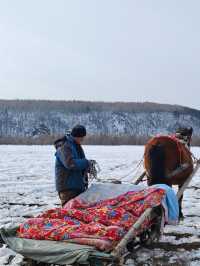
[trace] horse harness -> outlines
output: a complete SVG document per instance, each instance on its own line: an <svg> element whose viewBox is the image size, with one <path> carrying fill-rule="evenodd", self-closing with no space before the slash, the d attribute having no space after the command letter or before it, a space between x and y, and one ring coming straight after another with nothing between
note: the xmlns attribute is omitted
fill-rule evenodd
<svg viewBox="0 0 200 266"><path fill-rule="evenodd" d="M191 166L190 165L189 163L184 163L182 162L183 156L183 144L187 151L191 156L191 157L195 159L194 155L192 154L190 150L190 146L188 144L188 137L186 136L180 136L179 133L177 134L178 133L171 135L157 135L154 139L161 137L165 137L172 140L176 143L178 151L179 151L179 167L174 170L166 176L168 178L166 179L172 178L172 177L182 173L184 171ZM146 168L147 183L151 183L153 176L152 178L148 171Z"/></svg>

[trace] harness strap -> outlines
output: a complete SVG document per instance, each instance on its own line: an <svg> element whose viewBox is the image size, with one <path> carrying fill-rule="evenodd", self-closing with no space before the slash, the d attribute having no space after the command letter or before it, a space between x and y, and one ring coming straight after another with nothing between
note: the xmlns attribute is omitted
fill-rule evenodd
<svg viewBox="0 0 200 266"><path fill-rule="evenodd" d="M183 140L178 139L176 135L174 134L170 135L164 135L166 136L160 135L158 135L154 138L159 137L157 138L161 137L165 137L172 140L176 143L179 153L179 162L181 166L182 163L182 145L186 146L185 147L190 153L191 155L191 153L188 146L187 147L187 143Z"/></svg>

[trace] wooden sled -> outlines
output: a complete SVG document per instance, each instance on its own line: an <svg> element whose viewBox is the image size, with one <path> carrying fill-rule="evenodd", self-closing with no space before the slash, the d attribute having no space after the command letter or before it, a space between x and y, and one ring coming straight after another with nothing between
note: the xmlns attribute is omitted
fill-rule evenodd
<svg viewBox="0 0 200 266"><path fill-rule="evenodd" d="M16 240L14 229L10 231L7 231L3 229L0 229L0 234L4 242L13 250L21 254L25 257L26 265L33 266L67 265L80 266L86 265L91 266L113 266L122 265L127 254L127 251L134 252L134 250L138 245L146 243L150 244L151 242L158 241L160 236L161 230L160 232L163 215L163 209L161 205L154 208L150 208L146 210L132 226L123 238L112 251L107 253L98 251L96 248L90 246L82 245L82 251L81 249L81 245L72 243L55 243L59 241L36 240L28 239L20 239L21 243L17 246L12 242L15 237ZM197 160L192 173L178 192L177 195L178 199L181 197L184 191L188 186L190 182L200 166L200 160ZM154 220L154 222L150 228L139 235L137 235L138 230L146 219ZM74 247L70 255L70 259L65 260L59 259L59 246L63 253L60 256L64 257L68 252L69 252L68 247ZM34 247L36 251L34 256L29 254L31 251L31 244L28 252L25 248L26 252L22 249L31 242L34 243ZM46 252L43 257L40 253L40 244L44 244L46 248ZM143 179L145 175L145 171L134 183L135 184L139 184ZM80 250L81 255L77 259L73 257L73 252ZM46 258L51 255L50 259ZM37 259L34 259L36 255ZM56 255L53 257L54 253ZM71 262L70 264L67 262Z"/></svg>

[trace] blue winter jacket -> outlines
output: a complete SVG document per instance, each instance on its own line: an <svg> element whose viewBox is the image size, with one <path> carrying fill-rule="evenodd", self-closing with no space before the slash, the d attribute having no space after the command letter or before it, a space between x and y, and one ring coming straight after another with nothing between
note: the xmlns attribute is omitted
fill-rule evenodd
<svg viewBox="0 0 200 266"><path fill-rule="evenodd" d="M81 146L79 146L79 150L78 152L77 145L72 136L67 136L64 140L58 148L57 146L57 150L55 154L56 158L55 167L55 176L56 190L59 192L66 190L74 190L80 192L80 193L86 190L87 186L87 170L89 165L88 161L85 157L85 155ZM80 156L80 152L81 150L81 154Z"/></svg>

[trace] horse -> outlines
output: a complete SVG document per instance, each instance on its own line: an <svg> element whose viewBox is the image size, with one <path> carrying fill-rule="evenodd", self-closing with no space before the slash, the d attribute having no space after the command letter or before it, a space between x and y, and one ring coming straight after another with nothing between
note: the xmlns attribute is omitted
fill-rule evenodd
<svg viewBox="0 0 200 266"><path fill-rule="evenodd" d="M172 185L178 185L179 190L186 180L191 174L193 170L193 162L192 155L190 151L190 147L192 132L193 132L192 128L179 128L174 135L159 135L154 137L149 140L145 146L144 157L144 166L147 178L147 184L150 186L156 184L166 184L172 187ZM179 218L182 219L183 218L182 207L182 196L179 200Z"/></svg>

